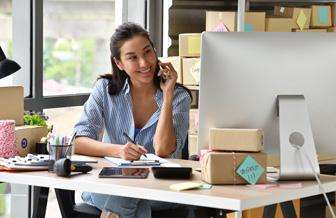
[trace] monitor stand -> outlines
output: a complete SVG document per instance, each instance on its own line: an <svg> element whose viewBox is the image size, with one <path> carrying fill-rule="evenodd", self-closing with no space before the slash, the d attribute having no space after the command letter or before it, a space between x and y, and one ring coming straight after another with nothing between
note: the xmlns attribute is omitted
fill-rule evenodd
<svg viewBox="0 0 336 218"><path fill-rule="evenodd" d="M279 120L280 151L280 171L278 180L293 180L300 179L300 180L307 179L305 180L315 179L314 174L314 170L318 175L320 172L317 157L308 111L305 100L304 95L279 95L277 98L277 109Z"/></svg>

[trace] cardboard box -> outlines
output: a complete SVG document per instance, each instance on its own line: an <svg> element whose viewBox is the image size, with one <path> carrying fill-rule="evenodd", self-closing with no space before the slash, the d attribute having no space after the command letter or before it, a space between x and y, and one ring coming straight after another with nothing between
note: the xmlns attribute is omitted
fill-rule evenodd
<svg viewBox="0 0 336 218"><path fill-rule="evenodd" d="M190 155L194 155L198 154L198 146L197 144L198 136L194 134L188 134L188 138L189 146L188 144L189 148L188 146L189 150L189 157Z"/></svg>
<svg viewBox="0 0 336 218"><path fill-rule="evenodd" d="M331 6L331 11L332 25L334 28L336 25L336 3L332 3Z"/></svg>
<svg viewBox="0 0 336 218"><path fill-rule="evenodd" d="M238 129L216 128L210 128L209 133L209 149L217 151L237 151L258 152L264 150L263 141L263 134L262 130L258 129Z"/></svg>
<svg viewBox="0 0 336 218"><path fill-rule="evenodd" d="M269 17L271 18L266 18L265 26L266 30L266 32L291 32L292 30L292 19L290 18L281 18Z"/></svg>
<svg viewBox="0 0 336 218"><path fill-rule="evenodd" d="M206 31L225 32L233 32L237 31L237 13L235 12L225 11L206 11ZM265 31L265 17L266 13L264 12L246 12L245 15L245 22L244 31L246 32L250 32L254 31L263 32Z"/></svg>
<svg viewBox="0 0 336 218"><path fill-rule="evenodd" d="M184 57L199 57L200 55L201 38L201 34L199 33L185 33L183 34L179 34L179 56Z"/></svg>
<svg viewBox="0 0 336 218"><path fill-rule="evenodd" d="M23 87L21 86L14 86L10 87L0 87L0 119L3 120L15 120L16 125L18 126L23 125L24 105L24 96Z"/></svg>
<svg viewBox="0 0 336 218"><path fill-rule="evenodd" d="M312 27L331 27L332 25L331 10L331 6L329 5L313 5L312 8L311 24L309 25Z"/></svg>
<svg viewBox="0 0 336 218"><path fill-rule="evenodd" d="M236 12L232 12L226 11L227 12L219 11L206 11L206 31L223 32L235 32L237 29L237 23Z"/></svg>
<svg viewBox="0 0 336 218"><path fill-rule="evenodd" d="M178 83L182 83L182 59L178 56L173 56L169 57L159 57L158 59L162 62L170 62L172 64L178 75L177 81Z"/></svg>
<svg viewBox="0 0 336 218"><path fill-rule="evenodd" d="M236 172L236 171L248 156L252 157L260 166L253 164L248 169L257 169L263 172L259 178L258 177L257 183L266 183L266 163L267 155L264 153L245 153L223 152L209 152L204 155L202 162L202 170L201 174L202 180L208 183L213 184L248 184L248 182Z"/></svg>
<svg viewBox="0 0 336 218"><path fill-rule="evenodd" d="M292 28L294 29L309 29L311 18L311 8L301 8L285 7L275 6L274 11L274 15L278 17L291 18L292 18ZM301 28L300 27L300 25L302 25Z"/></svg>
<svg viewBox="0 0 336 218"><path fill-rule="evenodd" d="M15 128L15 143L19 151L19 155L21 156L25 156L29 153L35 153L36 149L35 143L40 142L41 137L46 137L48 133L48 131L47 127L35 126L18 126L16 127Z"/></svg>
<svg viewBox="0 0 336 218"><path fill-rule="evenodd" d="M266 13L264 12L246 12L245 15L245 21L244 28L244 32L265 32L265 19Z"/></svg>
<svg viewBox="0 0 336 218"><path fill-rule="evenodd" d="M198 129L199 117L198 109L190 109L189 114L189 133L192 134L196 134L198 133Z"/></svg>
<svg viewBox="0 0 336 218"><path fill-rule="evenodd" d="M329 30L327 29L305 29L301 30L297 29L293 29L293 32L326 32Z"/></svg>
<svg viewBox="0 0 336 218"><path fill-rule="evenodd" d="M200 80L200 58L182 58L182 68L183 84L186 85L198 85Z"/></svg>

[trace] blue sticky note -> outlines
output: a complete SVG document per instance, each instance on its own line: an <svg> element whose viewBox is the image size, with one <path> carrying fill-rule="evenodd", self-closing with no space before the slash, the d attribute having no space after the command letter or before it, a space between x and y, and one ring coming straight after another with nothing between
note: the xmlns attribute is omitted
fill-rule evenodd
<svg viewBox="0 0 336 218"><path fill-rule="evenodd" d="M329 12L327 7L319 7L318 10L319 8L318 13L319 23L324 24L328 24L328 20L329 20L328 18Z"/></svg>
<svg viewBox="0 0 336 218"><path fill-rule="evenodd" d="M245 23L244 26L244 32L253 32L254 30L253 25L249 24L250 23Z"/></svg>
<svg viewBox="0 0 336 218"><path fill-rule="evenodd" d="M255 184L256 184L260 177L264 172L265 170L255 159L248 155L240 165L236 171L238 175L239 175L243 178L249 183L254 185Z"/></svg>

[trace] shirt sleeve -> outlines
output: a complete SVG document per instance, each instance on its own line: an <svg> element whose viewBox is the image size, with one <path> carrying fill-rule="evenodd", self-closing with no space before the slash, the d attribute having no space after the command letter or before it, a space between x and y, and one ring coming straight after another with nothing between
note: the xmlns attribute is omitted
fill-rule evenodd
<svg viewBox="0 0 336 218"><path fill-rule="evenodd" d="M74 130L77 136L85 136L97 140L99 139L99 135L104 127L103 112L103 103L104 95L106 88L102 79L98 80L91 93L88 99L84 105L84 109L79 122L75 125Z"/></svg>
<svg viewBox="0 0 336 218"><path fill-rule="evenodd" d="M177 87L176 92L174 99L173 108L173 123L176 136L176 150L169 156L172 158L181 158L182 154L182 150L185 144L186 140L188 136L189 122L189 113L191 101L191 98L187 91L182 88L178 88Z"/></svg>

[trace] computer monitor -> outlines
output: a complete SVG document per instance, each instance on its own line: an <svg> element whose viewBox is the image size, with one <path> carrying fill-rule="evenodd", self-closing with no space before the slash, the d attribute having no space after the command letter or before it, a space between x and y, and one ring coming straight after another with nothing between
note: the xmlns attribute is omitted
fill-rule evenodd
<svg viewBox="0 0 336 218"><path fill-rule="evenodd" d="M283 117L285 129L297 124L307 132L312 131L314 141L306 135L306 144L302 146L311 158L316 159L314 144L319 155L336 155L336 35L332 33L230 33L205 32L202 34L201 57L201 74L199 100L199 118L198 149L207 149L209 144L209 128L213 127L234 128L261 128L264 132L264 139L265 151L270 154L280 155L279 117L277 115L277 97L281 95L298 95L299 99L290 108L283 103L283 108L289 109ZM307 163L304 159L304 166L297 166L303 157L293 160L297 156L295 150L284 147L289 155L282 155L280 164L290 166L289 177L306 177L297 172L307 170ZM319 170L317 160L312 160L315 171ZM308 177L312 178L311 169L308 167ZM290 103L291 97L285 102ZM304 111L308 112L305 118ZM285 138L284 144L289 141ZM304 95L305 101L300 96ZM289 129L288 132L296 132Z"/></svg>

